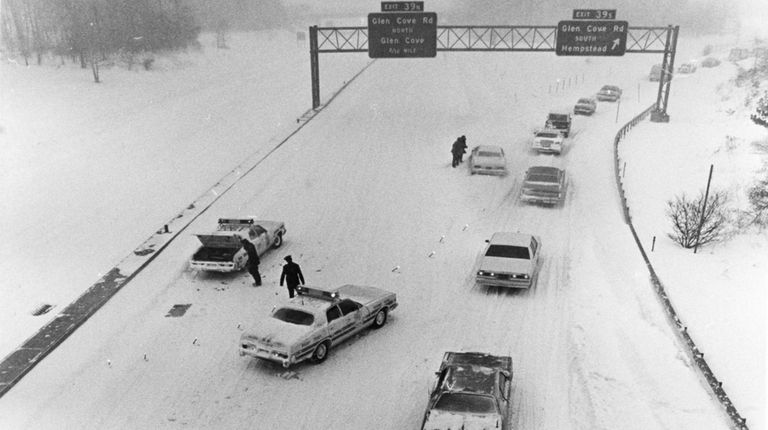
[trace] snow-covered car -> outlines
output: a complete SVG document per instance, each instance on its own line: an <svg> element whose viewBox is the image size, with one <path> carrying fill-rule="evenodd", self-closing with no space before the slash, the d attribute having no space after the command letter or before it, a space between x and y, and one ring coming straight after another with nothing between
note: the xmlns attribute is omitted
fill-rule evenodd
<svg viewBox="0 0 768 430"><path fill-rule="evenodd" d="M334 289L300 286L296 290L298 295L287 302L274 308L269 317L260 320L240 336L239 354L275 362L285 367L310 359L317 363L325 361L331 349L365 328L381 328L387 321L389 313L398 306L396 294L377 287L346 284Z"/></svg>
<svg viewBox="0 0 768 430"><path fill-rule="evenodd" d="M509 418L511 399L511 390L513 375L513 362L510 356L498 356L477 352L445 352L436 381L431 391L427 408L422 424L422 430L493 429L510 430Z"/></svg>
<svg viewBox="0 0 768 430"><path fill-rule="evenodd" d="M507 170L505 154L501 147L492 145L480 145L473 148L469 157L469 166L470 174L483 174L504 175L508 174Z"/></svg>
<svg viewBox="0 0 768 430"><path fill-rule="evenodd" d="M574 115L590 115L594 114L596 110L597 104L595 99L590 97L583 97L578 100L574 107Z"/></svg>
<svg viewBox="0 0 768 430"><path fill-rule="evenodd" d="M622 94L622 90L618 86L612 85L604 85L598 92L596 96L598 101L610 101L614 102L619 100Z"/></svg>
<svg viewBox="0 0 768 430"><path fill-rule="evenodd" d="M553 129L557 129L562 133L564 137L568 137L571 129L572 119L570 113L564 112L549 112L547 118L545 122L545 128Z"/></svg>
<svg viewBox="0 0 768 430"><path fill-rule="evenodd" d="M561 154L562 152L564 140L564 136L561 130L550 128L535 130L531 146L534 151L541 153L550 153Z"/></svg>
<svg viewBox="0 0 768 430"><path fill-rule="evenodd" d="M710 68L718 66L722 62L718 59L714 57L708 57L701 61L702 68L703 67L704 67Z"/></svg>
<svg viewBox="0 0 768 430"><path fill-rule="evenodd" d="M496 232L490 239L482 255L476 277L476 282L481 285L488 286L496 286L516 288L529 288L533 286L537 275L540 249L540 241L538 237L528 234L509 232Z"/></svg>
<svg viewBox="0 0 768 430"><path fill-rule="evenodd" d="M684 63L678 67L678 73L683 74L690 74L695 72L697 68L697 67L695 63Z"/></svg>
<svg viewBox="0 0 768 430"><path fill-rule="evenodd" d="M564 201L566 193L566 179L565 170L554 167L546 166L531 166L525 173L520 197L521 201L528 203L534 203L552 205L560 204Z"/></svg>
<svg viewBox="0 0 768 430"><path fill-rule="evenodd" d="M252 217L247 218L219 218L216 230L210 233L196 234L201 244L190 260L190 268L198 270L224 272L233 272L241 270L245 267L248 258L245 250L242 245L242 239L246 239L253 243L259 255L261 255L271 248L281 247L286 230L284 222L278 221L259 220Z"/></svg>

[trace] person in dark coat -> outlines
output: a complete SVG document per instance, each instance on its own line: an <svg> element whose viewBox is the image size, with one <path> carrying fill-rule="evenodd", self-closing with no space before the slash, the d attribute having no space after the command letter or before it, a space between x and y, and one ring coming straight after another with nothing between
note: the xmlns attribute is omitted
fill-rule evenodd
<svg viewBox="0 0 768 430"><path fill-rule="evenodd" d="M461 136L453 143L451 153L452 151L453 158L452 163L452 167L457 167L463 160L463 155L466 151L467 146L466 144L466 140L465 136Z"/></svg>
<svg viewBox="0 0 768 430"><path fill-rule="evenodd" d="M463 135L458 138L459 143L459 147L461 150L459 156L459 162L462 163L463 161L463 154L465 154L468 147L466 143L466 137L467 136Z"/></svg>
<svg viewBox="0 0 768 430"><path fill-rule="evenodd" d="M287 262L283 267L280 279L280 286L282 286L285 280L287 287L290 299L294 297L296 287L300 285L304 285L304 278L299 265L292 261L292 257L289 255L283 258Z"/></svg>
<svg viewBox="0 0 768 430"><path fill-rule="evenodd" d="M257 251L255 247L251 242L244 238L241 241L241 242L248 255L248 260L246 266L249 273L253 276L254 280L254 286L261 286L261 276L259 272L259 268L260 260Z"/></svg>

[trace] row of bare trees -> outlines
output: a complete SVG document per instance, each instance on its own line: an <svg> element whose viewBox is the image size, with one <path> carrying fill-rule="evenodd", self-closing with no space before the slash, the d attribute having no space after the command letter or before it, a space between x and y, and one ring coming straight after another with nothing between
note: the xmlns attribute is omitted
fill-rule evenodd
<svg viewBox="0 0 768 430"><path fill-rule="evenodd" d="M190 9L177 0L2 0L0 12L0 35L3 47L11 55L20 55L27 65L32 57L40 65L48 53L78 60L84 69L90 61L94 71L94 77L98 81L98 61L116 53L125 54L131 56L141 52L183 48L195 43L200 29Z"/></svg>

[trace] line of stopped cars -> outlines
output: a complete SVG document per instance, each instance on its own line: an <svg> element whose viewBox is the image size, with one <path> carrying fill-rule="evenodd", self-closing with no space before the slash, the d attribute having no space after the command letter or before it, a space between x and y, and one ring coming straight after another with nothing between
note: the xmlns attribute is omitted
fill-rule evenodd
<svg viewBox="0 0 768 430"><path fill-rule="evenodd" d="M399 306L395 292L372 286L347 284L334 288L298 286L294 297L282 302L240 334L238 346L239 356L274 362L286 368L308 360L318 364L326 361L332 349L367 329L380 329L387 323L390 313ZM430 393L427 406L421 425L422 430L469 429L509 429L513 372L512 357L481 352L450 352L445 352ZM236 272L244 269L247 263L247 255L242 245L243 238L254 244L259 255L282 245L286 229L284 222L245 218L222 218L214 231L196 235L201 245L190 259L190 267L199 270L221 272ZM542 240L536 235L515 232L497 232L489 239L481 255L474 281L480 286L525 289L534 287L537 282ZM532 166L525 173L520 201L551 205L562 204L566 190L565 171L556 167ZM563 141L570 134L571 116L567 113L549 113L544 130L537 130L532 146L537 151L561 154ZM473 149L469 157L470 173L507 175L505 152L499 147L481 145Z"/></svg>

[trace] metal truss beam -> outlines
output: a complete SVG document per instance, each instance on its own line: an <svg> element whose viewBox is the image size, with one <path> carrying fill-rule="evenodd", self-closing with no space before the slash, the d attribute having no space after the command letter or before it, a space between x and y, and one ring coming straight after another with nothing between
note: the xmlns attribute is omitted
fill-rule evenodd
<svg viewBox="0 0 768 430"><path fill-rule="evenodd" d="M554 51L556 42L556 26L437 26L437 51ZM368 27L313 27L317 32L319 53L344 52L368 52ZM628 31L626 53L665 53L665 42L669 27L629 27Z"/></svg>

